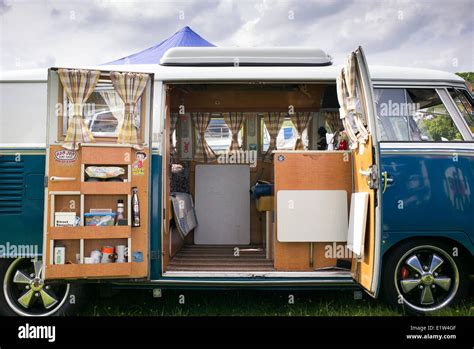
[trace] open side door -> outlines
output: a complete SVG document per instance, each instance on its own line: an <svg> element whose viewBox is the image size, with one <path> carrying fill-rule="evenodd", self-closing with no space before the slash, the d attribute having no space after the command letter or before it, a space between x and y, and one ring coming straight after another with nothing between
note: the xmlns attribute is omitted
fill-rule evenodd
<svg viewBox="0 0 474 349"><path fill-rule="evenodd" d="M372 85L367 63L361 46L350 54L346 65L341 71L337 81L338 97L341 108L340 112L346 133L350 139L353 156L353 191L352 195L348 234L348 247L352 252L353 257L352 270L353 279L358 283L370 294L375 297L378 291L379 281L381 224L381 200L379 188L379 157L377 144L376 115Z"/></svg>
<svg viewBox="0 0 474 349"><path fill-rule="evenodd" d="M149 274L149 253L150 163L151 125L153 86L153 74L141 73L126 73L94 70L62 69L51 68L48 73L48 125L45 188L45 205L43 251L43 270L45 279L99 279L146 278ZM139 220L136 213L136 190L138 198Z"/></svg>

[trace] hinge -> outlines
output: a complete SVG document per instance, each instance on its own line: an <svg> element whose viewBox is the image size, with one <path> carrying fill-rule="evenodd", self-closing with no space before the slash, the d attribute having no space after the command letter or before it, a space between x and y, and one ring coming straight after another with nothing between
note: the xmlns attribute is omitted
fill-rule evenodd
<svg viewBox="0 0 474 349"><path fill-rule="evenodd" d="M49 179L48 176L44 176L44 187L47 188L48 186Z"/></svg>
<svg viewBox="0 0 474 349"><path fill-rule="evenodd" d="M159 251L150 251L150 259L153 260L158 260L160 259L160 255Z"/></svg>

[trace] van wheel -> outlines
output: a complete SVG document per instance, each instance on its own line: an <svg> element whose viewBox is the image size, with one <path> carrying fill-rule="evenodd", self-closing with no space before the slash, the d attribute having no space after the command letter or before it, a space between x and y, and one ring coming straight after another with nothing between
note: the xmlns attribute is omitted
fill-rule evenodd
<svg viewBox="0 0 474 349"><path fill-rule="evenodd" d="M452 246L439 242L424 240L404 243L389 253L383 268L382 293L388 303L412 313L427 313L438 310L456 302L467 293L468 283L467 271L461 257L451 257Z"/></svg>
<svg viewBox="0 0 474 349"><path fill-rule="evenodd" d="M45 282L42 276L42 261L39 259L18 258L13 260L9 259L0 260L0 273L3 282L0 294L0 314L10 316L42 316L63 315L70 314L72 310L77 308L79 300L83 297L79 294L83 291L81 286L61 283L53 283Z"/></svg>

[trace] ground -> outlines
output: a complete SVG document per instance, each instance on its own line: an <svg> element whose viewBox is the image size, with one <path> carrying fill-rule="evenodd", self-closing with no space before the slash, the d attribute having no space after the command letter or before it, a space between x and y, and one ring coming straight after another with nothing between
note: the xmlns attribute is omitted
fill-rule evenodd
<svg viewBox="0 0 474 349"><path fill-rule="evenodd" d="M364 294L361 300L354 300L354 291L347 290L341 291L301 291L297 292L287 291L227 291L163 290L162 298L153 298L151 290L125 290L109 298L98 298L93 300L81 311L81 315L102 316L226 316L399 316L403 314L390 308L380 300L374 300ZM462 304L435 313L434 316L474 316L474 294L472 293ZM292 294L294 298L294 304L289 304ZM184 295L184 304L180 303L183 299Z"/></svg>

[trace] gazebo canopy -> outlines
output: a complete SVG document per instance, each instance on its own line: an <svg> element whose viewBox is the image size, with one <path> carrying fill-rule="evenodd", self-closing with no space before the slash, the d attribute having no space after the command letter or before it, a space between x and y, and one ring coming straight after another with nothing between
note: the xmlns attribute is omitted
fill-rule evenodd
<svg viewBox="0 0 474 349"><path fill-rule="evenodd" d="M133 54L104 64L110 65L129 64L159 64L161 58L168 49L175 47L212 47L216 46L207 41L189 27L185 26L170 37L159 43L153 46L139 52Z"/></svg>

